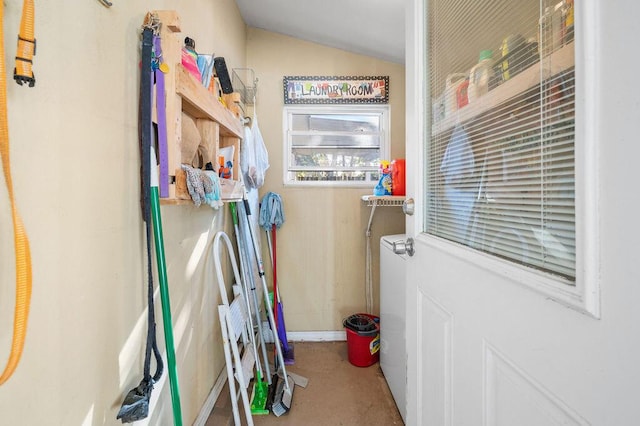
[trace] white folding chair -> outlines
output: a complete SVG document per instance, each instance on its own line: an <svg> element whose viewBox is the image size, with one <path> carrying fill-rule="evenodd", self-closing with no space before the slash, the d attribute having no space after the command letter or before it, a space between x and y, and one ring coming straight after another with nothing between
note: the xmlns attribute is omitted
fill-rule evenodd
<svg viewBox="0 0 640 426"><path fill-rule="evenodd" d="M234 299L230 305L224 303L218 306L224 349L229 388L235 425L240 426L241 424L238 400L238 390L242 401L247 425L253 426L250 400L247 390L250 382L254 375L255 358L252 344L248 337L248 313L242 294Z"/></svg>

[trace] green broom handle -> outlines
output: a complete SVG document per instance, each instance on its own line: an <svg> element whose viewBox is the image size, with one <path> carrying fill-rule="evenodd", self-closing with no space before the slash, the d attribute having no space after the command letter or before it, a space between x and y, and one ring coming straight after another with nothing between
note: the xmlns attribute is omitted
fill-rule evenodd
<svg viewBox="0 0 640 426"><path fill-rule="evenodd" d="M238 218L236 204L235 202L231 202L230 204L230 208L234 226L238 226Z"/></svg>
<svg viewBox="0 0 640 426"><path fill-rule="evenodd" d="M151 172L151 205L157 264L161 297L164 330L168 362L168 369L173 410L174 426L182 426L182 419L180 399L175 354L169 293L165 258L161 216L160 209L158 183L158 177L155 151L153 147L151 149L151 159L152 163Z"/></svg>

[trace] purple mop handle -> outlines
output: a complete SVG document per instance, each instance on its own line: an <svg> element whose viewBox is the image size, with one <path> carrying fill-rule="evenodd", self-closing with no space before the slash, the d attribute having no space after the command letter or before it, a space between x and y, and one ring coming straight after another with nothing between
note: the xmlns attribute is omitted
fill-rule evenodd
<svg viewBox="0 0 640 426"><path fill-rule="evenodd" d="M166 116L165 83L164 74L158 67L155 69L156 85L156 98L158 137L159 169L159 194L161 198L169 198L169 182L168 159L167 131ZM162 59L161 40L159 36L154 36L154 46L156 58L161 64Z"/></svg>
<svg viewBox="0 0 640 426"><path fill-rule="evenodd" d="M283 312L281 303L279 301L276 306L277 312L277 327L278 336L283 348L283 352L289 351L289 344L288 344L286 332Z"/></svg>

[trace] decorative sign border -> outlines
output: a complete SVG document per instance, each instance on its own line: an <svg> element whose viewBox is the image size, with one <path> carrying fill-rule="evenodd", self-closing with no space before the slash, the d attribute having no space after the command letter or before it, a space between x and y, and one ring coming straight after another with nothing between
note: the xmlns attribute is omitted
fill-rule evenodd
<svg viewBox="0 0 640 426"><path fill-rule="evenodd" d="M388 103L389 89L389 76L287 76L283 77L284 104L357 104Z"/></svg>

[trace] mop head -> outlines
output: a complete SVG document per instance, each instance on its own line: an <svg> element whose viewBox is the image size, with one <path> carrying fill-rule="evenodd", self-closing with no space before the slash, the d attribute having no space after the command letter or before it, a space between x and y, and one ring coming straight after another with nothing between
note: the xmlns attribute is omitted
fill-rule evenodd
<svg viewBox="0 0 640 426"><path fill-rule="evenodd" d="M267 402L269 395L269 388L267 383L262 379L261 374L258 370L257 374L256 381L253 388L251 399L251 413L254 415L269 415L269 410L267 407Z"/></svg>
<svg viewBox="0 0 640 426"><path fill-rule="evenodd" d="M149 412L149 402L153 385L153 381L148 382L143 380L139 385L139 386L129 391L117 415L117 419L120 419L124 423L131 423L146 418Z"/></svg>
<svg viewBox="0 0 640 426"><path fill-rule="evenodd" d="M293 365L295 362L294 349L293 342L287 342L287 343L286 347L283 342L283 356L285 365Z"/></svg>
<svg viewBox="0 0 640 426"><path fill-rule="evenodd" d="M292 403L293 393L295 386L295 382L291 376L287 375L289 387L286 386L285 380L274 375L274 381L277 380L277 384L275 386L275 392L271 408L271 410L275 416L279 417L285 414L290 410Z"/></svg>

